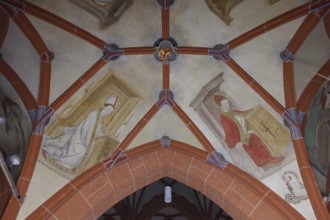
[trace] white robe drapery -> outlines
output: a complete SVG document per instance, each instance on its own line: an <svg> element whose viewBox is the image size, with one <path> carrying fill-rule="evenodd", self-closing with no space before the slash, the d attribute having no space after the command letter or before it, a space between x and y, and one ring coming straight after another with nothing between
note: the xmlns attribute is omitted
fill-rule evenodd
<svg viewBox="0 0 330 220"><path fill-rule="evenodd" d="M75 128L64 128L64 134L58 137L52 138L48 136L44 136L42 144L42 148L45 152L48 157L57 161L61 165L69 169L72 169L78 166L84 157L89 146L90 147L95 135L96 130L98 125L98 120L100 116L100 111L93 111Z"/></svg>

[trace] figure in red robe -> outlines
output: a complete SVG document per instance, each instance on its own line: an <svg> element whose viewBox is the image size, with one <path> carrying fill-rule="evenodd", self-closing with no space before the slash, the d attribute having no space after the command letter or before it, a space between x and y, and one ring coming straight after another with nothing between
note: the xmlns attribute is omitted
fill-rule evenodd
<svg viewBox="0 0 330 220"><path fill-rule="evenodd" d="M225 136L225 142L229 148L234 149L237 143L241 143L244 149L258 167L265 167L278 164L284 160L284 156L275 156L271 155L270 151L259 136L253 131L247 129L245 117L250 111L243 111L231 109L229 100L220 95L214 95L214 99L215 103L219 105L221 110L220 117L220 122L224 130Z"/></svg>

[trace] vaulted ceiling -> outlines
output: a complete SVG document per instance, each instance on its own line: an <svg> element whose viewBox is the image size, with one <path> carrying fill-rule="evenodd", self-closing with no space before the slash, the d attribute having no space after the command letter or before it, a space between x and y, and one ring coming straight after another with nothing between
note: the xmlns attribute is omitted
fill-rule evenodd
<svg viewBox="0 0 330 220"><path fill-rule="evenodd" d="M43 172L36 165L45 124L50 120L55 120L71 103L80 104L75 102L88 93L88 89L110 76L121 82L127 92L135 95L130 114L120 111L123 118L114 135L119 144L114 154L104 164L111 167L121 153L159 139L165 136L211 154L215 151L220 152L228 162L244 170L276 191L274 180L281 180L283 170L294 161L304 183L316 217L320 219L328 216L308 160L303 139L302 120L314 96L328 79L330 71L329 52L329 8L329 0L308 1L292 0L268 1L264 0L244 1L207 1L195 0L157 1L145 0L123 1L128 4L119 7L120 14L114 21L107 17L112 4L101 1L73 1L68 0L48 1L35 0L27 1L11 1L1 0L0 5L0 46L1 50L0 75L0 85L5 94L26 109L26 116L32 119L33 129L29 149L18 186L23 197L27 192L33 174L42 178ZM235 106L242 111L261 106L284 126L284 119L290 129L292 142L285 148L286 158L280 166L270 168L263 172L234 158L224 141L220 140L195 107L194 102L219 76L221 80L220 90L231 98ZM66 180L54 173L53 178L64 184ZM88 112L94 107L80 106ZM12 213L19 211L11 204ZM56 192L55 187L50 194Z"/></svg>

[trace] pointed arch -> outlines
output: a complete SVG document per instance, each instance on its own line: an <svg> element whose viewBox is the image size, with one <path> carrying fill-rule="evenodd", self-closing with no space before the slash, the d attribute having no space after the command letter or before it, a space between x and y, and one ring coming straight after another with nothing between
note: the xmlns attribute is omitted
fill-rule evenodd
<svg viewBox="0 0 330 220"><path fill-rule="evenodd" d="M266 186L235 166L230 164L223 170L218 167L206 162L207 152L198 149L177 141L172 141L169 147L165 148L161 147L160 141L153 141L140 147L127 151L128 159L107 170L102 163L96 165L77 178L70 182L32 213L27 219L95 219L119 201L129 195L141 188L163 177L168 176L193 188L201 192L222 208L235 219L304 219L299 213ZM80 207L76 209L73 207Z"/></svg>

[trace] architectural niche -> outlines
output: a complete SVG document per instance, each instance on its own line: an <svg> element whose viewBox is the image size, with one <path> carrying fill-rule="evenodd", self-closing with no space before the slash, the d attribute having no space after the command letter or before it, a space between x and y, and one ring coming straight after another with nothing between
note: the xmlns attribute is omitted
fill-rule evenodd
<svg viewBox="0 0 330 220"><path fill-rule="evenodd" d="M42 146L55 148L57 142L67 138L63 136L70 136L79 125L83 121L88 117L89 113L100 109L103 105L105 97L115 94L118 98L118 103L114 112L110 116L98 121L98 123L102 124L103 134L91 138L86 151L78 165L73 168L66 166L60 159L47 154L45 150L40 151L39 161L46 166L68 179L72 179L97 163L109 157L113 152L119 143L118 136L122 127L126 124L133 109L141 98L129 85L110 71L106 76L102 77L98 83L86 87L83 92L76 94L73 100L62 106L54 117L53 116L45 130L45 137ZM71 135L69 140L73 139ZM85 127L90 129L88 126Z"/></svg>
<svg viewBox="0 0 330 220"><path fill-rule="evenodd" d="M225 23L229 26L231 21L233 20L233 19L230 15L231 10L239 4L245 0L205 0L210 10L214 13Z"/></svg>
<svg viewBox="0 0 330 220"><path fill-rule="evenodd" d="M117 21L124 11L132 4L133 0L68 0L70 1L91 13L97 17L98 17L100 21L99 26L103 29L108 27Z"/></svg>
<svg viewBox="0 0 330 220"><path fill-rule="evenodd" d="M247 110L240 107L236 100L232 99L222 88L223 78L223 73L221 73L203 87L194 99L190 105L200 116L216 137L228 153L236 165L257 178L261 179L275 172L281 167L288 163L292 160L294 155L290 146L290 135L286 128L279 123L270 113L270 112L259 105ZM228 111L226 111L220 100L228 101ZM232 142L233 138L239 136L239 141ZM263 155L262 159L256 155ZM237 121L236 118L240 118L241 122ZM226 118L230 121L227 125Z"/></svg>
<svg viewBox="0 0 330 220"><path fill-rule="evenodd" d="M231 21L234 19L230 16L230 14L231 10L239 4L243 2L245 0L205 0L210 10L214 13L225 23L229 26ZM267 0L269 5L271 5L279 1L280 0Z"/></svg>

